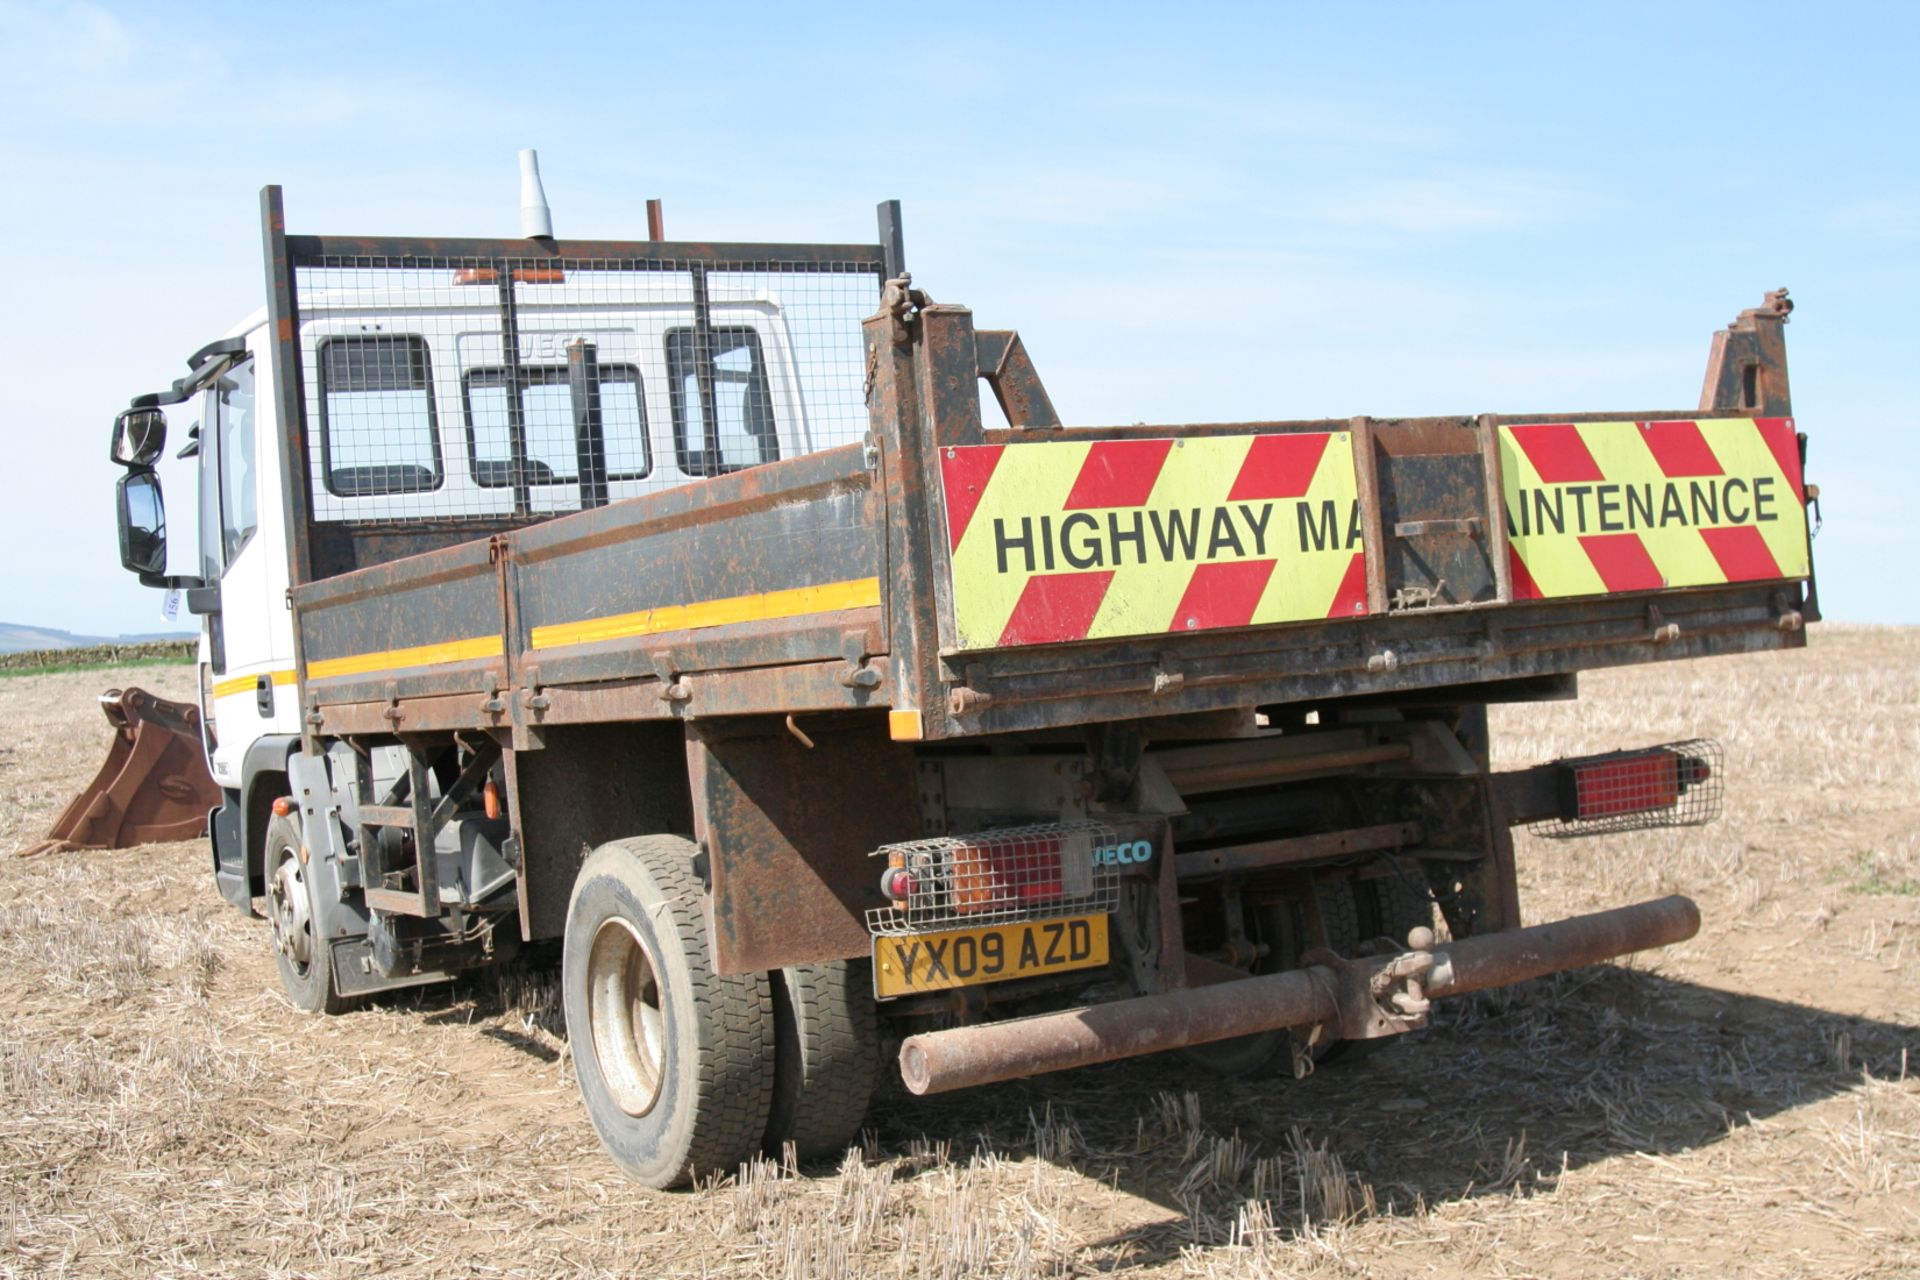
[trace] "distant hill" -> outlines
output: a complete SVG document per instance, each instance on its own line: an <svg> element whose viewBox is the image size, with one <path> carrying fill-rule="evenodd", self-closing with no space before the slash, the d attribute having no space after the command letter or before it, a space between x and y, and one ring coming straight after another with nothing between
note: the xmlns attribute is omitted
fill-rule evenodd
<svg viewBox="0 0 1920 1280"><path fill-rule="evenodd" d="M158 632L123 635L116 637L74 634L60 629L0 622L0 653L11 653L157 641L194 640L197 634L192 631Z"/></svg>

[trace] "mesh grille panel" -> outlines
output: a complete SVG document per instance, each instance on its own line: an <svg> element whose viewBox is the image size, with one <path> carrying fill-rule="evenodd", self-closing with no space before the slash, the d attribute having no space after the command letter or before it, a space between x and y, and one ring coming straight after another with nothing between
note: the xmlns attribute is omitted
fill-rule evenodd
<svg viewBox="0 0 1920 1280"><path fill-rule="evenodd" d="M354 257L325 254L295 260L313 518L325 522L525 522L861 440L867 429L860 322L878 306L879 273L869 262L693 262L638 256L628 259Z"/></svg>

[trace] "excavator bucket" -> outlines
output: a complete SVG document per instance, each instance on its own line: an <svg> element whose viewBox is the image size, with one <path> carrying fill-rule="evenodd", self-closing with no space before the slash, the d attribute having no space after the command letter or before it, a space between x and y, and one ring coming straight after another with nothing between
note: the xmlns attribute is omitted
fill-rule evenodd
<svg viewBox="0 0 1920 1280"><path fill-rule="evenodd" d="M80 848L107 849L192 838L205 832L208 812L221 802L221 791L208 772L202 748L199 707L158 698L139 688L108 690L98 700L115 733L108 757L91 783L67 806L42 842L21 851L22 856Z"/></svg>

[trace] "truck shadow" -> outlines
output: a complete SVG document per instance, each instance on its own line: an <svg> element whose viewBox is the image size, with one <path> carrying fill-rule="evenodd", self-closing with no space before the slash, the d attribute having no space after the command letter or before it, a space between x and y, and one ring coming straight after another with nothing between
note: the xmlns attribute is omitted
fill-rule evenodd
<svg viewBox="0 0 1920 1280"><path fill-rule="evenodd" d="M1559 1173L1630 1153L1673 1154L1709 1145L1750 1123L1860 1087L1863 1072L1898 1077L1920 1053L1920 1027L1843 1016L1821 1009L1706 987L1612 966L1601 966L1443 1005L1431 1030L1325 1066L1305 1080L1224 1081L1168 1055L916 1101L896 1090L875 1105L869 1153L912 1157L945 1138L957 1163L976 1152L1011 1161L1038 1156L1148 1202L1080 1252L1089 1265L1122 1269L1175 1259L1186 1246L1227 1242L1237 1222L1284 1236L1342 1216L1412 1213L1425 1204L1551 1189Z"/></svg>

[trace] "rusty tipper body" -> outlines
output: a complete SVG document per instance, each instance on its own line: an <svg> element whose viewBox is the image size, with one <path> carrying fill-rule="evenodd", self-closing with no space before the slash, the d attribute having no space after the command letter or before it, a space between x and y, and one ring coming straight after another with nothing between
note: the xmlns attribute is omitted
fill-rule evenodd
<svg viewBox="0 0 1920 1280"><path fill-rule="evenodd" d="M1218 1073L1290 1075L1335 1045L1423 1026L1432 1000L1691 936L1699 916L1683 898L1522 929L1509 828L1526 823L1567 835L1710 819L1724 779L1713 743L1661 743L1499 775L1488 768L1487 704L1572 698L1580 669L1794 647L1815 616L1806 485L1783 348L1784 290L1716 335L1700 404L1671 410L1068 428L1018 336L926 298L905 272L896 205L874 244L792 245L357 238L288 234L272 187L264 192L267 311L194 357L190 378L121 415L123 557L151 583L183 587L208 622L202 699L224 801L212 823L217 882L237 907L264 905L289 996L314 1012L495 962L523 945L561 942L568 1027L585 1104L619 1166L657 1186L793 1141L804 1156L833 1151L856 1133L894 1024L908 1086L921 1093L1169 1048ZM203 397L200 573L168 578L152 468L168 405Z"/></svg>

